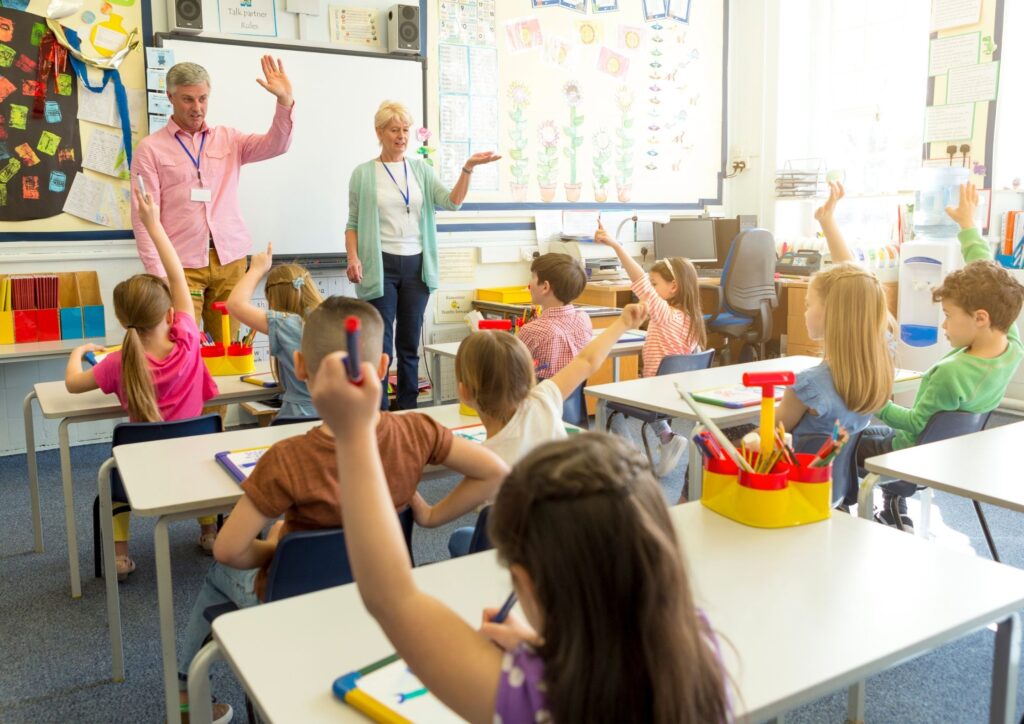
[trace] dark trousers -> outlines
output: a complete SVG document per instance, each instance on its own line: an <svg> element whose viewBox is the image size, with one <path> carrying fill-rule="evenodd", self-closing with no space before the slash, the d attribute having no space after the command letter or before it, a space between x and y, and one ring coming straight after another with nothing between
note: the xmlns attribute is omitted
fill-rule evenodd
<svg viewBox="0 0 1024 724"><path fill-rule="evenodd" d="M868 472L863 466L865 459L893 452L893 441L895 434L894 429L884 426L871 426L865 429L860 438L856 452L858 471L863 478ZM901 497L911 497L918 489L918 485L902 481L882 482L883 496L887 498L896 496Z"/></svg>
<svg viewBox="0 0 1024 724"><path fill-rule="evenodd" d="M382 253L383 284L384 292L382 296L368 301L378 310L384 321L383 349L390 361L394 360L397 351L398 373L396 409L413 409L417 407L419 368L419 344L425 309L431 292L422 279L422 254L403 256ZM382 409L388 409L387 388L385 383L382 398Z"/></svg>

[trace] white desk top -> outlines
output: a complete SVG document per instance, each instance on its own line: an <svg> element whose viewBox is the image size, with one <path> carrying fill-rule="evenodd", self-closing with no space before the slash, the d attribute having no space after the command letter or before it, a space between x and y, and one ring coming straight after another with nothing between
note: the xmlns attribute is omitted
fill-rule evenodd
<svg viewBox="0 0 1024 724"><path fill-rule="evenodd" d="M241 496L240 487L213 457L220 451L273 445L277 441L305 433L320 422L312 422L229 431L221 433L125 445L113 448L113 455L134 513L143 516L157 516L189 511L231 507ZM459 404L417 409L449 428L480 424L479 418L459 415Z"/></svg>
<svg viewBox="0 0 1024 724"><path fill-rule="evenodd" d="M86 393L72 394L66 391L64 380L37 383L34 387L42 413L45 418L69 418L100 415L116 417L125 415L115 395L103 393L99 388ZM212 406L268 398L280 393L280 388L264 388L241 381L239 375L213 377L220 393L206 404ZM270 367L266 367L256 372L267 372Z"/></svg>
<svg viewBox="0 0 1024 724"><path fill-rule="evenodd" d="M893 477L1024 513L1024 475L1018 462L1013 455L1024 443L1024 421L934 443L915 446L868 459L864 466L871 472Z"/></svg>
<svg viewBox="0 0 1024 724"><path fill-rule="evenodd" d="M617 342L612 348L608 356L612 358L636 354L642 351L644 340L631 339ZM425 352L452 358L456 356L461 342L433 343L424 347ZM626 334L634 337L639 336L646 336L645 332L638 330L632 330ZM599 333L604 330L594 330Z"/></svg>
<svg viewBox="0 0 1024 724"><path fill-rule="evenodd" d="M0 363L11 362L24 362L54 358L65 357L75 348L83 344L92 343L106 346L119 345L122 339L118 338L92 338L0 345Z"/></svg>
<svg viewBox="0 0 1024 724"><path fill-rule="evenodd" d="M690 408L678 395L673 383L678 382L690 392L704 391L739 384L744 372L785 371L800 372L821 363L821 358L800 355L763 360L749 363L717 367L701 370L585 387L585 394L596 398L658 412L682 419L697 420L696 416ZM706 414L720 426L746 420L759 413L759 406L735 409L714 405L699 403ZM897 369L897 380L895 391L901 391L911 385L916 386L920 378L920 373Z"/></svg>
<svg viewBox="0 0 1024 724"><path fill-rule="evenodd" d="M735 713L756 722L836 690L1003 617L1024 605L1024 572L933 545L876 524L837 513L830 521L797 528L761 530L734 523L693 502L670 511L687 558L697 600L720 635L726 666L741 692ZM394 651L364 608L353 584L227 614L214 621L213 631L231 665L260 710L272 721L365 721L360 715L332 697L332 680ZM421 588L443 600L476 627L483 607L499 605L511 589L508 575L489 552L415 569L414 576ZM913 617L890 615L895 606L917 612Z"/></svg>

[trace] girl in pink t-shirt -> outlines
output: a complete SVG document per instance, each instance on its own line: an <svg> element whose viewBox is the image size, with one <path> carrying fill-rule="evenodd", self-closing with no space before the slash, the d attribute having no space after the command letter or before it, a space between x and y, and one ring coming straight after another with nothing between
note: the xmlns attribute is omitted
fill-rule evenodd
<svg viewBox="0 0 1024 724"><path fill-rule="evenodd" d="M70 354L65 376L66 389L73 394L97 389L115 394L133 422L168 421L196 417L202 413L204 403L219 392L201 357L199 332L194 317L194 307L184 270L160 222L158 204L135 190L139 213L153 241L167 275L166 280L150 274L139 274L119 283L113 293L115 314L126 331L121 349L111 353L92 369L83 370L82 359L86 352L103 350L94 344L81 345ZM124 512L114 517L114 536L118 580L123 580L136 568L128 553L128 513ZM211 554L216 535L215 516L199 518L201 526L200 546Z"/></svg>

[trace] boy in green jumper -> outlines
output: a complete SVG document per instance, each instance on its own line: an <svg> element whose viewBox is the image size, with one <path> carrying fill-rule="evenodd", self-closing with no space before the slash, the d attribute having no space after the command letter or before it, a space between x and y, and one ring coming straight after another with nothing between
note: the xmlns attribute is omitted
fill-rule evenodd
<svg viewBox="0 0 1024 724"><path fill-rule="evenodd" d="M961 228L958 236L966 266L950 273L933 292L933 301L941 302L944 315L943 328L953 350L931 367L924 375L912 407L908 408L889 402L876 414L888 427L869 427L862 436L857 451L858 464L871 457L915 445L919 436L932 416L943 411L989 412L997 407L1024 355L1024 349L1016 323L1024 301L1024 287L993 260L991 248L973 224L979 196L976 187L971 183L960 186L960 199L958 208L947 207L946 211ZM896 481L883 486L883 510L875 517L881 522L913 531L913 523L907 515L906 499L916 491L916 485Z"/></svg>

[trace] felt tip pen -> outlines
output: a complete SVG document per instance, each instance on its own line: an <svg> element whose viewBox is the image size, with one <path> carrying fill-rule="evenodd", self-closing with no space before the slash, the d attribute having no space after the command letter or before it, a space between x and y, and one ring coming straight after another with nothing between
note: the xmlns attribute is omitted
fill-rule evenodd
<svg viewBox="0 0 1024 724"><path fill-rule="evenodd" d="M509 596L497 614L491 619L491 623L500 624L504 622L514 606L517 600L514 590Z"/></svg>
<svg viewBox="0 0 1024 724"><path fill-rule="evenodd" d="M84 361L88 362L91 366L95 366L98 364L95 355L93 351L86 351L83 356Z"/></svg>
<svg viewBox="0 0 1024 724"><path fill-rule="evenodd" d="M350 382L357 385L361 385L363 381L360 368L359 351L360 336L361 324L359 319L354 316L349 316L345 322L347 356L345 360L346 372Z"/></svg>

